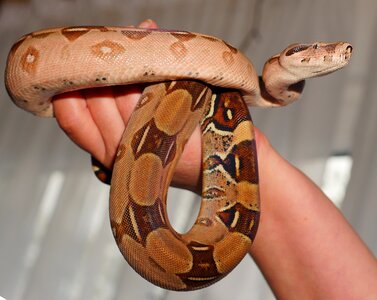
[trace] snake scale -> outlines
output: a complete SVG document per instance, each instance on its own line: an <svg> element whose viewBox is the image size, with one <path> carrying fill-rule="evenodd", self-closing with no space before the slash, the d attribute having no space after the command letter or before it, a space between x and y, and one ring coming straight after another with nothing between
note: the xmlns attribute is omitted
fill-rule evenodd
<svg viewBox="0 0 377 300"><path fill-rule="evenodd" d="M7 90L16 105L38 116L51 117L53 113L51 101L54 95L74 90L104 86L148 83L122 137L112 174L110 196L110 218L112 230L120 251L132 267L147 280L163 288L174 290L192 290L205 287L221 279L238 264L249 250L256 234L260 216L257 156L253 128L247 105L269 107L286 105L298 99L302 91L305 79L330 73L345 66L351 57L352 46L345 42L329 43L295 44L269 59L264 66L262 77L258 77L251 62L237 49L220 39L210 36L183 31L173 31L124 27L67 27L43 30L26 35L16 42L9 53L5 79ZM203 174L202 203L198 217L192 228L185 234L176 233L169 223L166 211L166 195L177 162L188 138L199 122L202 130L202 158Z"/></svg>

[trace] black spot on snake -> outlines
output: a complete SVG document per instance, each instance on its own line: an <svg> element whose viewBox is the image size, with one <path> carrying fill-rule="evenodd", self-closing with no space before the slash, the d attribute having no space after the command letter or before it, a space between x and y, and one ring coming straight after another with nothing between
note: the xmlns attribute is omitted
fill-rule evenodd
<svg viewBox="0 0 377 300"><path fill-rule="evenodd" d="M303 91L305 84L305 80L301 80L303 81L300 81L296 83L289 86L287 90L290 91L296 92L297 93L301 93Z"/></svg>

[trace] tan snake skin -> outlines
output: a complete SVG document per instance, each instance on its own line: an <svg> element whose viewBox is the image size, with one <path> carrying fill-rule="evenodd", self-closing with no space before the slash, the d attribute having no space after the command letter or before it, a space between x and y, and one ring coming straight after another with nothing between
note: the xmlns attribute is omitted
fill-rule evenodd
<svg viewBox="0 0 377 300"><path fill-rule="evenodd" d="M304 79L324 75L341 68L348 63L352 50L351 45L343 42L333 43L295 44L268 60L263 71L262 78L258 78L252 64L235 48L217 38L189 32L156 30L121 27L69 27L44 30L26 35L15 44L9 53L5 79L7 90L16 105L39 116L53 116L51 101L53 96L64 92L86 88L137 83L151 83L145 90L127 126L120 144L112 176L110 198L110 219L114 237L124 257L135 270L150 282L167 289L178 290L192 290L208 286L228 274L242 259L249 250L256 234L260 215L259 201L257 157L252 123L246 104L265 107L286 105L298 99L304 86ZM177 162L187 140L198 122L202 127L203 176L202 205L197 219L191 230L180 235L171 228L166 212L166 195ZM99 170L99 178L106 182L106 170Z"/></svg>

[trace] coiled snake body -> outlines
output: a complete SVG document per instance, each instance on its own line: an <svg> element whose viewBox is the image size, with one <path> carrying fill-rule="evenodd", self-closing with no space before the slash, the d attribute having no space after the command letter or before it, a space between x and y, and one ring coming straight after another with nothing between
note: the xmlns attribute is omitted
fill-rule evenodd
<svg viewBox="0 0 377 300"><path fill-rule="evenodd" d="M257 230L259 219L258 169L253 127L246 104L265 107L286 105L296 100L302 91L304 79L330 73L346 65L353 49L347 42L332 43L295 44L268 60L259 79L252 65L237 49L214 37L182 31L169 31L119 27L69 27L34 32L23 37L14 45L9 54L5 80L8 92L18 106L39 116L53 116L51 100L55 94L86 88L137 83L148 83L121 140L112 176L110 198L110 219L114 236L121 252L134 269L146 279L164 288L175 290L192 290L207 286L220 279L231 271L249 250ZM171 228L166 213L166 194L178 159L189 136L200 121L202 131L203 175L202 204L197 220L190 231L180 235Z"/></svg>

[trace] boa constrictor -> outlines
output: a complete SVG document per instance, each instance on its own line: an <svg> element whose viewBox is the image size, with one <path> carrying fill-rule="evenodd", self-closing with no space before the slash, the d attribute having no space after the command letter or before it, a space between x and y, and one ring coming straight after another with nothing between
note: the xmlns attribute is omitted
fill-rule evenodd
<svg viewBox="0 0 377 300"><path fill-rule="evenodd" d="M240 261L249 250L257 230L260 212L259 203L257 157L252 123L246 104L264 107L281 106L295 101L301 94L305 79L330 73L346 65L352 53L351 45L343 42L333 43L293 44L266 62L262 77L258 78L252 64L235 48L218 38L189 32L142 29L122 27L69 27L41 31L28 34L15 43L9 54L5 79L8 92L18 106L39 116L53 116L51 100L54 95L78 89L138 83L148 83L126 129L120 144L111 181L110 204L110 217L113 233L120 250L132 267L147 280L166 289L179 290L192 290L208 286L228 274ZM180 235L171 228L166 211L166 194L178 159L189 136L199 121L202 129L203 175L202 203L198 217L191 230Z"/></svg>

